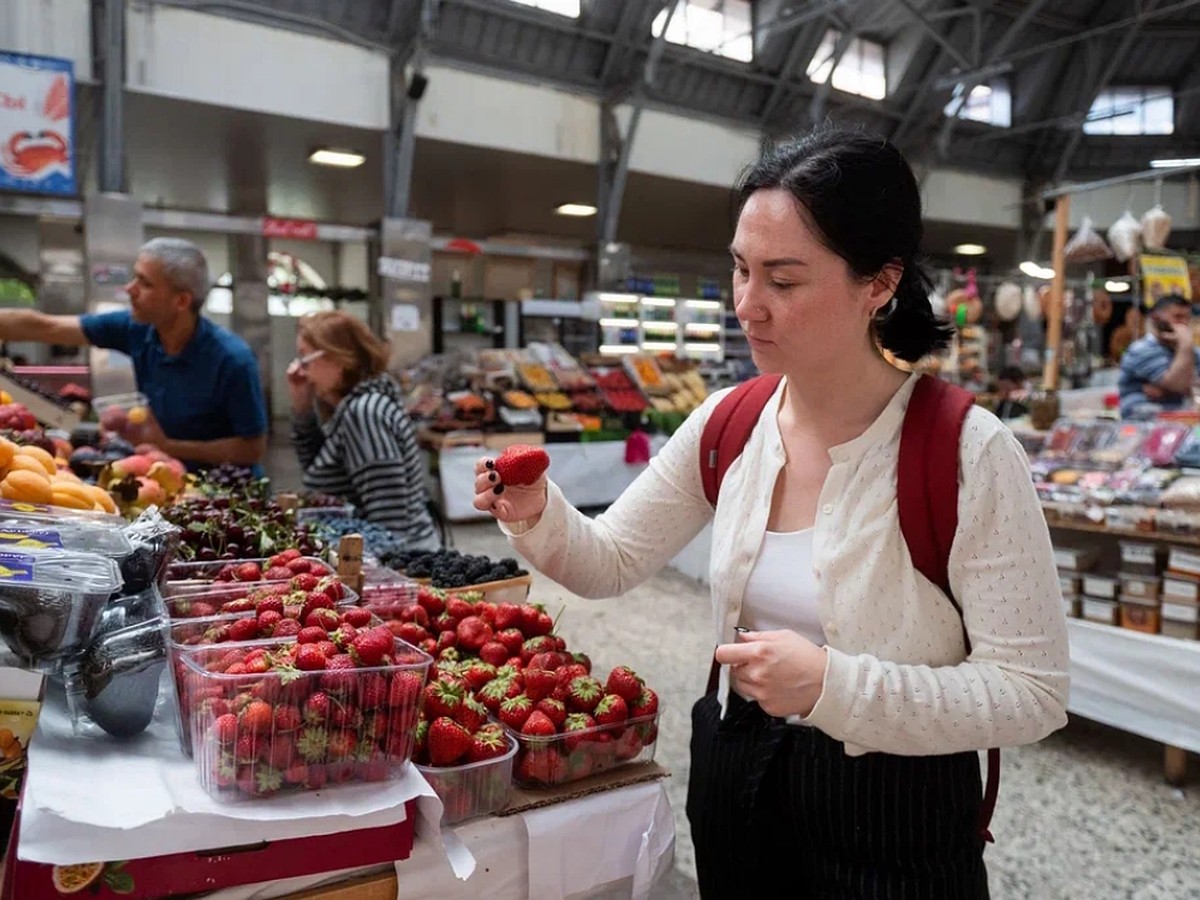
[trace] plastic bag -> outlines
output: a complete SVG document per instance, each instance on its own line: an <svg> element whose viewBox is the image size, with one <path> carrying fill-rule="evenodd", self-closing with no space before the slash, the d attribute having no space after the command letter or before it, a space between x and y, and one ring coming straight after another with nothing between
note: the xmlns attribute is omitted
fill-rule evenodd
<svg viewBox="0 0 1200 900"><path fill-rule="evenodd" d="M119 564L124 581L123 596L138 594L153 586L160 586L164 583L168 568L176 557L181 537L181 529L167 521L155 506L151 506L124 529L125 536L133 548L133 553Z"/></svg>
<svg viewBox="0 0 1200 900"><path fill-rule="evenodd" d="M1043 311L1037 290L1031 283L1025 286L1023 293L1023 303L1025 315L1033 321L1040 321L1043 316Z"/></svg>
<svg viewBox="0 0 1200 900"><path fill-rule="evenodd" d="M997 315L1003 321L1013 321L1021 315L1023 301L1020 286L1010 282L1003 282L996 289L994 300Z"/></svg>
<svg viewBox="0 0 1200 900"><path fill-rule="evenodd" d="M1107 233L1108 241L1112 251L1117 260L1123 262L1127 261L1138 253L1139 248L1142 237L1142 225L1132 214L1128 209L1123 214L1110 228Z"/></svg>
<svg viewBox="0 0 1200 900"><path fill-rule="evenodd" d="M1086 263L1104 260L1111 258L1112 252L1105 241L1095 229L1090 218L1084 217L1080 228L1067 244L1064 250L1065 259L1069 263Z"/></svg>
<svg viewBox="0 0 1200 900"><path fill-rule="evenodd" d="M1142 241L1146 249L1164 249L1168 238L1171 232L1172 222L1171 216L1162 209L1161 205L1157 204L1144 214L1141 221Z"/></svg>
<svg viewBox="0 0 1200 900"><path fill-rule="evenodd" d="M1192 476L1185 476L1180 478L1164 491L1161 497L1161 504L1166 508L1200 510L1200 477Z"/></svg>

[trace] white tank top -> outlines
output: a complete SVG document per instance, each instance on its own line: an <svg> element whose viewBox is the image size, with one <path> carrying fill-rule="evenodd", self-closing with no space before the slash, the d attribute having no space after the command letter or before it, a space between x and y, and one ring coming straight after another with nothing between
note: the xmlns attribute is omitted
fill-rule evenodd
<svg viewBox="0 0 1200 900"><path fill-rule="evenodd" d="M813 570L813 528L786 533L766 532L759 555L747 581L739 624L753 631L793 630L822 647L826 642L818 611L818 589Z"/></svg>

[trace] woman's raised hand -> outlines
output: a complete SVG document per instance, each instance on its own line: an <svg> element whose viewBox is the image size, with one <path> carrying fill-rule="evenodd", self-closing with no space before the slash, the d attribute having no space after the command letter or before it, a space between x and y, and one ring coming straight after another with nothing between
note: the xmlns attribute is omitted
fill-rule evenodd
<svg viewBox="0 0 1200 900"><path fill-rule="evenodd" d="M477 461L475 468L475 494L474 505L476 509L489 513L500 522L510 523L539 518L546 507L547 477L543 474L528 486L506 484L496 470L494 458L484 457Z"/></svg>

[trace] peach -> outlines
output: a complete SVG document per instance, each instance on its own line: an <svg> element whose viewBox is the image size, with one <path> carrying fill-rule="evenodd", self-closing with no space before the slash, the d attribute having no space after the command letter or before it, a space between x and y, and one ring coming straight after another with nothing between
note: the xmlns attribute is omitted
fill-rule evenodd
<svg viewBox="0 0 1200 900"><path fill-rule="evenodd" d="M145 456L136 454L117 461L112 464L113 473L115 477L120 478L131 475L140 478L145 477L149 472L153 462Z"/></svg>

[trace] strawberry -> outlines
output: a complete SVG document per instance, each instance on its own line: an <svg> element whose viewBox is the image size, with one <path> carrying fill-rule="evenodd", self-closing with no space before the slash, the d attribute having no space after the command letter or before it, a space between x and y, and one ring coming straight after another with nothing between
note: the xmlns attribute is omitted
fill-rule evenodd
<svg viewBox="0 0 1200 900"><path fill-rule="evenodd" d="M588 731L596 727L596 721L589 715L582 713L574 713L567 716L562 727L563 734L573 736L565 738L564 747L568 753L575 751L586 738L578 733Z"/></svg>
<svg viewBox="0 0 1200 900"><path fill-rule="evenodd" d="M491 641L485 644L478 650L480 659L494 667L503 666L509 657L510 652L505 645L497 641Z"/></svg>
<svg viewBox="0 0 1200 900"><path fill-rule="evenodd" d="M391 763L385 754L375 751L364 759L360 759L357 763L355 773L358 780L366 782L380 782L388 779L391 769Z"/></svg>
<svg viewBox="0 0 1200 900"><path fill-rule="evenodd" d="M568 685L568 693L567 706L571 711L592 713L603 697L603 688L598 681L590 676L581 676L572 680Z"/></svg>
<svg viewBox="0 0 1200 900"><path fill-rule="evenodd" d="M385 628L374 628L359 634L354 640L351 649L351 655L361 667L376 667L382 665L390 654L394 646L394 639L390 631Z"/></svg>
<svg viewBox="0 0 1200 900"><path fill-rule="evenodd" d="M525 691L532 701L536 702L550 695L557 684L557 677L554 671L530 667L524 671Z"/></svg>
<svg viewBox="0 0 1200 900"><path fill-rule="evenodd" d="M306 700L303 707L303 719L310 724L323 726L328 720L332 704L328 695L322 691L316 691Z"/></svg>
<svg viewBox="0 0 1200 900"><path fill-rule="evenodd" d="M585 669L587 674L591 674L592 670L592 662L589 656L585 653L575 653L571 654L573 662L580 665Z"/></svg>
<svg viewBox="0 0 1200 900"><path fill-rule="evenodd" d="M418 721L415 729L413 741L414 745L413 756L414 760L419 761L424 758L427 750L427 743L429 722L423 718Z"/></svg>
<svg viewBox="0 0 1200 900"><path fill-rule="evenodd" d="M554 785L564 780L567 774L567 766L563 757L555 747L527 749L518 761L515 774L518 781L529 784Z"/></svg>
<svg viewBox="0 0 1200 900"><path fill-rule="evenodd" d="M478 762L503 756L509 751L507 741L503 733L495 730L481 730L472 735L467 754L467 762Z"/></svg>
<svg viewBox="0 0 1200 900"><path fill-rule="evenodd" d="M522 618L520 606L507 602L496 604L493 626L498 632L509 629L520 629L522 622Z"/></svg>
<svg viewBox="0 0 1200 900"><path fill-rule="evenodd" d="M473 690L479 690L496 676L496 667L482 660L478 660L468 664L463 676L469 687Z"/></svg>
<svg viewBox="0 0 1200 900"><path fill-rule="evenodd" d="M659 705L658 695L652 690L644 687L637 697L630 706L630 718L638 718L655 715L658 711Z"/></svg>
<svg viewBox="0 0 1200 900"><path fill-rule="evenodd" d="M605 684L606 694L617 695L629 703L635 702L644 688L644 682L633 670L626 666L618 666L611 671Z"/></svg>
<svg viewBox="0 0 1200 900"><path fill-rule="evenodd" d="M255 608L260 617L265 612L274 612L283 615L284 607L282 598L275 596L266 596L257 601Z"/></svg>
<svg viewBox="0 0 1200 900"><path fill-rule="evenodd" d="M233 574L235 580L241 582L256 582L262 580L262 571L257 563L245 563L237 566Z"/></svg>
<svg viewBox="0 0 1200 900"><path fill-rule="evenodd" d="M435 617L445 611L445 601L437 590L424 585L418 587L417 598L417 603L424 608L430 617Z"/></svg>
<svg viewBox="0 0 1200 900"><path fill-rule="evenodd" d="M312 569L312 565L309 560L302 558L296 558L287 563L287 568L295 575L311 573Z"/></svg>
<svg viewBox="0 0 1200 900"><path fill-rule="evenodd" d="M305 617L303 623L305 627L320 627L329 632L336 630L340 624L337 614L333 609L322 607L311 610Z"/></svg>
<svg viewBox="0 0 1200 900"><path fill-rule="evenodd" d="M629 716L627 703L620 695L610 693L605 695L597 705L593 713L595 719L598 725L615 725L625 722Z"/></svg>
<svg viewBox="0 0 1200 900"><path fill-rule="evenodd" d="M462 657L459 651L456 647L444 647L437 655L438 660L446 663L455 664L459 663Z"/></svg>
<svg viewBox="0 0 1200 900"><path fill-rule="evenodd" d="M328 760L332 762L347 759L353 756L357 747L357 740L353 734L344 730L339 730L332 733L329 737L326 750Z"/></svg>
<svg viewBox="0 0 1200 900"><path fill-rule="evenodd" d="M222 567L218 573L215 580L219 582L230 582L234 580L234 574L236 570L236 565L230 564Z"/></svg>
<svg viewBox="0 0 1200 900"><path fill-rule="evenodd" d="M371 710L387 705L389 692L389 685L385 676L378 673L370 673L360 680L358 694L358 701L363 709Z"/></svg>
<svg viewBox="0 0 1200 900"><path fill-rule="evenodd" d="M307 593L317 590L320 584L320 580L314 575L309 573L291 575L290 586L292 590L301 591Z"/></svg>
<svg viewBox="0 0 1200 900"><path fill-rule="evenodd" d="M529 637L539 636L532 630L537 627L538 617L544 608L540 605L529 604L528 603L520 605L521 620L520 629Z"/></svg>
<svg viewBox="0 0 1200 900"><path fill-rule="evenodd" d="M273 582L288 581L292 576L291 571L284 566L275 565L269 567L263 574L263 580Z"/></svg>
<svg viewBox="0 0 1200 900"><path fill-rule="evenodd" d="M275 626L272 632L272 637L279 638L292 637L297 636L302 629L301 625L295 618L284 618Z"/></svg>
<svg viewBox="0 0 1200 900"><path fill-rule="evenodd" d="M298 596L303 598L302 605L301 620L306 622L312 612L318 609L326 609L333 610L335 605L325 593L316 591L305 594L301 593ZM331 630L335 625L326 630Z"/></svg>
<svg viewBox="0 0 1200 900"><path fill-rule="evenodd" d="M283 776L285 783L292 785L302 785L309 779L309 768L307 764L301 761L294 762L284 771Z"/></svg>
<svg viewBox="0 0 1200 900"><path fill-rule="evenodd" d="M550 634L555 643L555 650L566 653L566 640L560 635L556 635Z"/></svg>
<svg viewBox="0 0 1200 900"><path fill-rule="evenodd" d="M475 614L473 606L459 595L453 594L448 597L446 603L446 614L455 619L460 621Z"/></svg>
<svg viewBox="0 0 1200 900"><path fill-rule="evenodd" d="M317 626L308 626L302 628L297 637L297 644L315 644L327 640L328 634L323 627Z"/></svg>
<svg viewBox="0 0 1200 900"><path fill-rule="evenodd" d="M411 603L400 608L395 617L405 622L412 622L419 625L423 628L427 628L430 624L431 618L426 610L418 604Z"/></svg>
<svg viewBox="0 0 1200 900"><path fill-rule="evenodd" d="M502 629L497 629L494 640L502 644L506 649L509 656L519 655L525 638L519 628L513 627Z"/></svg>
<svg viewBox="0 0 1200 900"><path fill-rule="evenodd" d="M219 743L225 746L230 746L236 741L238 734L238 718L229 712L217 718L213 724L213 733Z"/></svg>
<svg viewBox="0 0 1200 900"><path fill-rule="evenodd" d="M450 718L442 716L437 718L430 724L427 739L428 751L431 763L436 766L452 765L466 755L471 746L471 734L462 725Z"/></svg>
<svg viewBox="0 0 1200 900"><path fill-rule="evenodd" d="M566 654L555 651L549 651L551 652L539 653L530 658L526 668L537 668L552 671L556 671L566 665L570 658Z"/></svg>
<svg viewBox="0 0 1200 900"><path fill-rule="evenodd" d="M344 650L352 645L359 632L355 627L344 622L342 622L336 630L329 632L329 637L340 648Z"/></svg>
<svg viewBox="0 0 1200 900"><path fill-rule="evenodd" d="M404 707L411 707L416 708L420 699L424 684L424 674L419 670L399 670L393 676L388 695L388 706L393 708Z"/></svg>
<svg viewBox="0 0 1200 900"><path fill-rule="evenodd" d="M527 629L528 633L534 636L548 635L554 630L554 620L548 613L543 610L537 616L532 627ZM557 645L557 649L561 651L565 649L565 640L560 637L556 639Z"/></svg>
<svg viewBox="0 0 1200 900"><path fill-rule="evenodd" d="M462 687L445 683L441 681L435 681L426 686L424 693L424 704L427 717L433 719L445 717L453 718L462 702L464 697L464 691Z"/></svg>
<svg viewBox="0 0 1200 900"><path fill-rule="evenodd" d="M617 738L614 744L614 752L617 759L624 761L633 759L640 754L644 746L642 737L638 729L630 727L624 730L623 734Z"/></svg>
<svg viewBox="0 0 1200 900"><path fill-rule="evenodd" d="M319 642L316 645L327 658L331 658L340 654L340 650L334 642L328 639L328 633L326 639Z"/></svg>
<svg viewBox="0 0 1200 900"><path fill-rule="evenodd" d="M493 714L498 713L501 703L508 699L508 692L511 682L504 679L495 678L478 690L476 694L477 699Z"/></svg>
<svg viewBox="0 0 1200 900"><path fill-rule="evenodd" d="M296 750L300 757L309 763L319 763L325 761L328 742L328 734L324 727L307 727L301 731L296 742Z"/></svg>
<svg viewBox="0 0 1200 900"><path fill-rule="evenodd" d="M256 625L260 636L269 637L273 635L275 628L283 619L282 613L271 610L258 614Z"/></svg>
<svg viewBox="0 0 1200 900"><path fill-rule="evenodd" d="M546 715L553 723L556 729L561 729L565 723L567 716L567 712L565 704L561 701L555 700L547 697L537 702L534 709Z"/></svg>
<svg viewBox="0 0 1200 900"><path fill-rule="evenodd" d="M350 607L341 614L342 623L353 625L356 629L368 626L371 621L371 614L370 610L360 607Z"/></svg>
<svg viewBox="0 0 1200 900"><path fill-rule="evenodd" d="M323 670L327 668L327 662L326 658L317 645L309 643L300 646L296 658L296 668L305 671Z"/></svg>
<svg viewBox="0 0 1200 900"><path fill-rule="evenodd" d="M357 682L355 672L356 666L353 658L347 654L335 654L327 658L326 671L321 675L320 682L321 689L330 694L341 695L350 690Z"/></svg>
<svg viewBox="0 0 1200 900"><path fill-rule="evenodd" d="M527 639L521 647L520 655L522 666L528 666L533 657L541 653L556 652L553 639L547 636L538 636Z"/></svg>
<svg viewBox="0 0 1200 900"><path fill-rule="evenodd" d="M556 675L560 684L566 685L577 677L586 676L590 674L583 666L575 663L571 663L556 670Z"/></svg>
<svg viewBox="0 0 1200 900"><path fill-rule="evenodd" d="M274 712L268 703L257 700L250 703L243 712L240 723L243 728L254 734L264 734L270 732L274 719Z"/></svg>
<svg viewBox="0 0 1200 900"><path fill-rule="evenodd" d="M234 746L234 756L237 761L244 763L250 763L256 761L261 748L266 746L265 739L254 734L243 731L239 735Z"/></svg>
<svg viewBox="0 0 1200 900"><path fill-rule="evenodd" d="M258 635L258 623L256 619L251 617L235 620L230 626L230 641L243 642L257 639Z"/></svg>
<svg viewBox="0 0 1200 900"><path fill-rule="evenodd" d="M296 730L303 724L303 718L297 706L285 705L276 708L274 714L274 725L276 732L288 732Z"/></svg>
<svg viewBox="0 0 1200 900"><path fill-rule="evenodd" d="M494 632L491 626L478 616L470 615L460 620L456 630L457 638L457 646L471 652L478 652L484 645L492 640Z"/></svg>
<svg viewBox="0 0 1200 900"><path fill-rule="evenodd" d="M202 601L196 601L190 605L187 616L186 617L196 618L209 617L217 614L217 609L212 604Z"/></svg>
<svg viewBox="0 0 1200 900"><path fill-rule="evenodd" d="M430 656L435 656L437 649L435 638L429 637L422 641L417 646L422 652Z"/></svg>
<svg viewBox="0 0 1200 900"><path fill-rule="evenodd" d="M444 612L435 616L431 621L429 631L439 634L444 631L456 631L459 619L452 616L447 612Z"/></svg>
<svg viewBox="0 0 1200 900"><path fill-rule="evenodd" d="M527 486L535 484L549 468L550 459L544 448L521 444L514 444L505 449L494 461L495 470L505 484L515 486Z"/></svg>
<svg viewBox="0 0 1200 900"><path fill-rule="evenodd" d="M457 647L457 635L455 630L447 630L441 632L438 636L436 645L439 655L442 650Z"/></svg>
<svg viewBox="0 0 1200 900"><path fill-rule="evenodd" d="M533 705L529 698L522 694L503 700L499 707L498 717L503 724L514 730L520 731L533 711Z"/></svg>
<svg viewBox="0 0 1200 900"><path fill-rule="evenodd" d="M460 705L454 718L470 732L474 733L487 722L488 709L472 696L468 694Z"/></svg>
<svg viewBox="0 0 1200 900"><path fill-rule="evenodd" d="M554 736L557 732L554 723L547 715L539 710L534 710L529 716L520 730L523 735L534 736Z"/></svg>
<svg viewBox="0 0 1200 900"><path fill-rule="evenodd" d="M274 768L285 770L291 765L295 757L295 745L288 739L284 738L275 741L270 744L265 760Z"/></svg>

